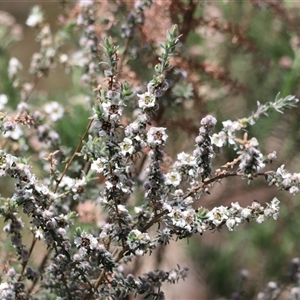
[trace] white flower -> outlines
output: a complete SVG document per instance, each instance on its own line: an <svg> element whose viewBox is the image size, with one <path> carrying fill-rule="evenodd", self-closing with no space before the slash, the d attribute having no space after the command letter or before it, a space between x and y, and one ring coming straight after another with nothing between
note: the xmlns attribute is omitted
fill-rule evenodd
<svg viewBox="0 0 300 300"><path fill-rule="evenodd" d="M143 212L143 208L141 207L134 207L134 210L136 214L139 214Z"/></svg>
<svg viewBox="0 0 300 300"><path fill-rule="evenodd" d="M172 211L172 209L171 205L168 204L164 202L163 205L163 210L166 210L170 212Z"/></svg>
<svg viewBox="0 0 300 300"><path fill-rule="evenodd" d="M245 219L249 218L251 215L251 210L248 208L243 208L241 212L241 216Z"/></svg>
<svg viewBox="0 0 300 300"><path fill-rule="evenodd" d="M44 18L43 19L43 14L41 10L40 6L37 5L33 7L28 18L27 17L26 24L28 26L33 27L37 26L37 25L42 23Z"/></svg>
<svg viewBox="0 0 300 300"><path fill-rule="evenodd" d="M259 145L259 144L256 138L254 138L254 137L250 139L249 142L249 146L256 147Z"/></svg>
<svg viewBox="0 0 300 300"><path fill-rule="evenodd" d="M184 204L189 205L193 203L194 201L194 199L190 196L188 197L187 198L183 200Z"/></svg>
<svg viewBox="0 0 300 300"><path fill-rule="evenodd" d="M4 135L3 133L4 137L13 139L14 140L18 140L22 135L23 137L23 131L19 125L16 125L13 131L7 131Z"/></svg>
<svg viewBox="0 0 300 300"><path fill-rule="evenodd" d="M177 278L177 274L174 270L170 272L169 273L168 280L172 282L175 282Z"/></svg>
<svg viewBox="0 0 300 300"><path fill-rule="evenodd" d="M85 233L87 232L82 232L80 237L76 237L74 241L75 245L78 247L83 248L88 250L89 249L94 249L96 248L98 244L98 240L93 236L90 234Z"/></svg>
<svg viewBox="0 0 300 300"><path fill-rule="evenodd" d="M240 123L236 121L232 122L231 120L227 120L227 121L222 122L224 129L224 130L234 132L241 129L241 127Z"/></svg>
<svg viewBox="0 0 300 300"><path fill-rule="evenodd" d="M0 94L0 110L4 109L5 105L8 101L8 99L7 95L3 94Z"/></svg>
<svg viewBox="0 0 300 300"><path fill-rule="evenodd" d="M229 218L228 220L227 218L226 225L229 231L233 231L233 230L237 223L235 219L233 218Z"/></svg>
<svg viewBox="0 0 300 300"><path fill-rule="evenodd" d="M184 193L182 189L178 189L174 191L174 195L177 199L177 197L180 198L184 196Z"/></svg>
<svg viewBox="0 0 300 300"><path fill-rule="evenodd" d="M121 153L125 156L129 154L129 155L133 154L135 148L134 148L132 140L128 138L124 138L123 142L121 144Z"/></svg>
<svg viewBox="0 0 300 300"><path fill-rule="evenodd" d="M152 127L147 133L147 141L150 146L152 146L163 145L165 142L168 136L165 132L166 128L160 127Z"/></svg>
<svg viewBox="0 0 300 300"><path fill-rule="evenodd" d="M240 211L241 209L241 207L239 203L237 202L233 203L231 203L232 210L233 209L237 211Z"/></svg>
<svg viewBox="0 0 300 300"><path fill-rule="evenodd" d="M14 287L8 283L6 282L2 282L0 285L0 293L1 299L13 299L15 294L14 289Z"/></svg>
<svg viewBox="0 0 300 300"><path fill-rule="evenodd" d="M136 95L140 98L138 102L139 107L143 109L156 106L155 105L155 96L152 94L148 92L143 93L145 94L138 94Z"/></svg>
<svg viewBox="0 0 300 300"><path fill-rule="evenodd" d="M123 107L119 105L108 103L103 103L102 106L104 113L105 116L110 118L110 120L118 121L120 116L122 115Z"/></svg>
<svg viewBox="0 0 300 300"><path fill-rule="evenodd" d="M177 158L180 164L183 165L196 166L196 159L193 155L192 157L191 155L184 152L182 152L177 155Z"/></svg>
<svg viewBox="0 0 300 300"><path fill-rule="evenodd" d="M61 54L59 58L60 63L64 64L65 62L66 64L69 58L67 54Z"/></svg>
<svg viewBox="0 0 300 300"><path fill-rule="evenodd" d="M37 229L35 232L35 238L39 240L43 239L44 237L43 231L41 229Z"/></svg>
<svg viewBox="0 0 300 300"><path fill-rule="evenodd" d="M108 190L112 189L114 186L110 181L105 181L105 185Z"/></svg>
<svg viewBox="0 0 300 300"><path fill-rule="evenodd" d="M13 156L10 154L6 154L5 159L6 168L9 169L11 168L13 164L16 164L18 159L16 158L18 157Z"/></svg>
<svg viewBox="0 0 300 300"><path fill-rule="evenodd" d="M19 71L22 70L23 66L22 65L18 59L14 57L12 57L9 62L8 69L8 75L10 79L11 79L16 76Z"/></svg>
<svg viewBox="0 0 300 300"><path fill-rule="evenodd" d="M118 212L121 213L128 213L128 211L124 205L119 204L117 207L118 207Z"/></svg>
<svg viewBox="0 0 300 300"><path fill-rule="evenodd" d="M277 167L276 173L284 178L285 174L286 174L286 170L284 169L285 167L285 165L281 165L278 169Z"/></svg>
<svg viewBox="0 0 300 300"><path fill-rule="evenodd" d="M257 220L256 218L257 223L261 224L262 223L265 221L265 215L261 214L257 217Z"/></svg>
<svg viewBox="0 0 300 300"><path fill-rule="evenodd" d="M137 256L141 256L145 254L145 251L140 249L138 249L134 251L135 255Z"/></svg>
<svg viewBox="0 0 300 300"><path fill-rule="evenodd" d="M274 152L268 154L268 159L273 160L277 158L277 154L276 151L272 151Z"/></svg>
<svg viewBox="0 0 300 300"><path fill-rule="evenodd" d="M181 176L178 172L174 171L167 173L165 176L166 181L165 182L166 185L174 185L172 186L176 187L180 184L181 180Z"/></svg>
<svg viewBox="0 0 300 300"><path fill-rule="evenodd" d="M58 102L54 101L47 103L44 108L45 112L49 115L51 120L54 122L55 122L63 117L64 113L64 109Z"/></svg>
<svg viewBox="0 0 300 300"><path fill-rule="evenodd" d="M182 215L186 223L185 228L187 230L190 232L192 231L192 227L194 226L195 213L194 209L190 209L183 211Z"/></svg>
<svg viewBox="0 0 300 300"><path fill-rule="evenodd" d="M82 7L92 6L94 2L94 0L80 0L79 2L79 6Z"/></svg>
<svg viewBox="0 0 300 300"><path fill-rule="evenodd" d="M225 132L224 131L220 131L217 135L216 133L212 135L211 142L217 146L217 147L221 147L226 144L227 136Z"/></svg>
<svg viewBox="0 0 300 300"><path fill-rule="evenodd" d="M227 135L229 136L227 136L229 144L234 145L236 144L235 137L234 133L233 133L230 131L228 131Z"/></svg>
<svg viewBox="0 0 300 300"><path fill-rule="evenodd" d="M72 178L68 176L64 176L61 181L59 185L59 187L66 187L70 189L72 188L75 182L73 178L72 180Z"/></svg>
<svg viewBox="0 0 300 300"><path fill-rule="evenodd" d="M299 191L299 188L295 186L293 186L289 189L289 193L294 194L292 195L296 195Z"/></svg>
<svg viewBox="0 0 300 300"><path fill-rule="evenodd" d="M212 221L212 222L214 225L218 226L223 222L227 220L228 218L227 214L228 214L227 208L223 206L219 206L221 207L216 207L212 209L212 210L207 213L208 220Z"/></svg>

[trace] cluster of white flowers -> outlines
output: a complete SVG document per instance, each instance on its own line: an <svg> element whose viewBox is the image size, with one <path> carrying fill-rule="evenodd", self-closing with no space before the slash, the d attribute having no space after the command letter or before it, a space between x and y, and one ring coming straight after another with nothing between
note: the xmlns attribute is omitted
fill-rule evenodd
<svg viewBox="0 0 300 300"><path fill-rule="evenodd" d="M196 178L198 174L197 169L198 169L196 161L196 157L187 153L183 152L182 152L178 154L177 155L177 159L173 165L174 168L179 171L182 175L186 175L189 177Z"/></svg>
<svg viewBox="0 0 300 300"><path fill-rule="evenodd" d="M241 122L237 121L234 121L229 120L222 122L223 126L223 129L218 133L214 133L212 136L212 143L218 147L223 147L227 142L232 145L236 145L236 141L235 140L236 136L236 132L240 130L244 127Z"/></svg>
<svg viewBox="0 0 300 300"><path fill-rule="evenodd" d="M209 211L209 210L202 208L195 210L190 207L183 208L182 206L174 207L168 206L168 222L174 226L175 226L176 230L181 230L184 236L184 232L191 233L203 233L203 232L211 229L220 228L225 224L229 231L233 231L237 226L241 224L246 220L254 220L259 223L261 223L270 218L277 220L279 215L279 200L275 197L271 202L264 207L259 203L255 201L249 206L242 208L239 203L231 203L231 206L227 207L224 206L216 207Z"/></svg>
<svg viewBox="0 0 300 300"><path fill-rule="evenodd" d="M270 218L277 220L279 213L279 201L275 198L264 206L256 201L245 207L236 202L227 207L221 206L209 210L203 207L193 208L194 202L214 184L227 176L251 175L266 175L270 184L274 184L296 195L300 189L300 174L289 174L282 165L275 173L258 173L268 161L276 158L275 151L266 157L258 150L258 142L255 138L242 140L237 138L237 133L253 122L256 116L235 121L224 121L222 131L213 134L217 119L210 114L202 118L193 154L182 152L178 154L175 162L166 172L164 148L168 137L166 128L153 126L152 117L159 108L159 99L170 86L164 74L171 68L168 59L172 56L179 39L176 25L167 34L168 41L162 46L162 54L155 68L155 74L147 86L147 91L138 94L132 102L128 101L133 93L128 85L120 79L121 70L120 56L110 38L105 39L102 48L108 60L99 64L98 35L95 21L98 16L92 0L80 0L77 5L74 23L82 31L79 43L81 50L72 55L58 53L63 37L51 33L50 25L44 23L44 16L39 7L35 6L27 20L26 25L39 29L37 40L41 47L40 52L33 54L29 72L37 79L47 73L57 60L67 68L78 66L86 70L81 78L81 83L96 86L97 103L86 131L91 136L85 144L85 135L81 138L75 153L67 162L64 170L55 166L62 162L69 154L59 142L59 135L50 129L50 125L64 117L64 108L56 101L45 103L42 113L35 110L32 120L41 121L45 113L51 121L43 125L31 123L31 108L27 101L37 82L23 83L17 119L0 126L6 137L19 142L24 134L20 124L33 125L37 137L31 144L50 142L47 149L36 147L45 158L45 149L55 151L46 157L50 176L43 181L39 181L31 171L30 165L12 155L0 151L0 177L12 177L15 182L15 193L0 210L0 214L7 222L3 229L11 238L11 242L26 273L27 279L32 280L33 272L27 266L35 241L30 249L23 243L21 232L25 226L17 214L19 207L30 219L30 229L34 237L45 242L46 246L54 252L52 258L46 257L45 262L49 263L43 284L48 290L56 288L58 280L51 277L64 278L65 285L58 287L60 293L73 298L78 296L72 289L77 284L81 286L79 298L104 297L115 297L111 289L114 278L121 287L116 294L126 296L130 292L155 294L163 281L174 282L186 276L186 270L173 270L167 274L159 270L148 274L142 279L134 281L130 276L126 282L121 264L133 255L140 256L152 251L159 245L167 245L172 238L184 238L210 230L218 230L225 227L231 232L247 220L261 223ZM75 234L70 229L76 216L74 205L89 199L103 206L109 217L103 218L89 233L77 227ZM221 147L227 144L233 145L237 155L237 163L214 173L212 160L216 155L214 146ZM15 57L9 61L8 74L15 86L19 84L18 74L23 67ZM124 127L122 115L127 104L136 109L131 123ZM293 106L298 100L292 97L286 98L268 106L279 110L286 105ZM10 283L0 283L0 296L9 298ZM139 205L131 209L130 204L136 190L143 199ZM142 19L142 10L148 1L137 1L134 8ZM105 67L104 74L107 84L99 84L100 65ZM0 110L4 109L8 99L6 95L0 94ZM146 155L139 171L136 161L139 154ZM67 175L73 172L77 175L81 171L80 178L75 179ZM161 230L149 233L157 223L161 226ZM260 114L269 108L259 104ZM72 162L76 155L80 156L76 164ZM101 273L98 278L94 276L100 269ZM81 144L86 148L80 152Z"/></svg>
<svg viewBox="0 0 300 300"><path fill-rule="evenodd" d="M281 165L276 171L276 172L268 174L268 180L270 184L274 184L275 185L281 189L288 190L291 194L296 195L300 190L300 173L290 173L285 169L285 165Z"/></svg>

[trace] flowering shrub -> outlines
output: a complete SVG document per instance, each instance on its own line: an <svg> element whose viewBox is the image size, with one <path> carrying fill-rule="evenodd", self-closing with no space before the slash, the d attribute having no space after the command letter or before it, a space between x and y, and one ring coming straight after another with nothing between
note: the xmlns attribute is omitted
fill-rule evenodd
<svg viewBox="0 0 300 300"><path fill-rule="evenodd" d="M14 189L13 194L1 197L0 213L5 223L3 229L9 239L15 260L7 256L1 279L0 289L1 299L127 299L128 295L142 295L150 299L164 299L163 282L173 284L187 277L188 269L177 266L169 270L155 269L143 274L132 274L125 268L135 257L146 256L175 240L189 238L194 235L224 229L233 231L241 224L252 221L262 223L269 219L278 220L280 202L276 197L265 204L254 200L252 204L244 206L237 202L208 209L194 204L203 196L210 193L214 185L229 177L238 177L250 183L260 177L264 178L267 185L273 185L294 195L299 192L300 174L287 172L284 165L275 170L265 169L276 157L276 152L262 154L257 138L249 136L248 131L262 116L273 110L282 113L284 109L296 107L298 100L295 96L276 96L274 101L263 103L257 102L257 109L249 117L221 122L221 130L216 130L217 119L209 114L201 118L193 152L187 153L181 150L174 162L167 164L165 150L168 139L168 127L161 127L159 117L168 106L163 98L169 98L171 89L183 97L191 97L190 86L180 92L181 69L175 60L184 52L182 38L177 25L170 26L163 43L149 42L150 51L157 53L158 62L152 63L152 78L146 82L133 78L131 82L124 79L129 68L126 64L130 53L134 61L135 48L128 46L133 39L136 28L144 23L144 12L153 1L137 1L128 16L127 22L120 26L120 34L126 43L119 48L111 37L105 36L98 42L99 30L105 26L105 22L97 24L100 8L92 1L79 1L67 17L62 17L60 30L53 34L40 7L34 6L26 22L27 26L35 28L40 51L33 54L29 69L32 79L29 83L22 76L23 66L16 57L10 58L6 74L14 90L17 104L15 109L7 105L10 98L4 93L0 95L0 129L2 136L0 156L0 177L13 179ZM48 101L39 107L31 104L31 99L42 99L42 95L34 93L37 83L59 64L68 73L78 75L78 70L83 71L78 81L86 88L85 109L74 114L75 122L85 122L85 130L74 149L68 148L69 144L63 144L63 136L56 127L70 112L70 104ZM212 162L225 147L231 147L235 154L234 159L217 166ZM45 245L46 250L39 266L29 264L39 240ZM91 223L82 217L79 207L90 202L95 215ZM78 51L66 53L64 47L72 37L74 30L79 37ZM25 243L24 232L29 228L33 238L30 246ZM74 129L71 125L68 129L72 138ZM268 288L276 291L276 283ZM29 225L22 221L26 215ZM258 299L266 299L266 292Z"/></svg>

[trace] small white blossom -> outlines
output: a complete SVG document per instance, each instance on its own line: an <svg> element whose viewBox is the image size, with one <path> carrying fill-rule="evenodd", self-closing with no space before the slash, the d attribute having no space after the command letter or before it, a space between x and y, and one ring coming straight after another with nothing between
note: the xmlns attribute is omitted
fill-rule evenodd
<svg viewBox="0 0 300 300"><path fill-rule="evenodd" d="M179 163L179 165L185 165L194 166L198 165L196 163L196 158L193 156L184 152L182 152L177 155L177 159Z"/></svg>
<svg viewBox="0 0 300 300"><path fill-rule="evenodd" d="M117 205L119 213L128 213L128 211L124 205L120 205L119 203L118 207Z"/></svg>
<svg viewBox="0 0 300 300"><path fill-rule="evenodd" d="M68 189L72 189L73 186L75 181L71 177L67 176L64 176L61 181L59 185L59 187L67 187Z"/></svg>
<svg viewBox="0 0 300 300"><path fill-rule="evenodd" d="M94 2L94 0L80 0L79 3L80 8L81 7L85 7L92 6Z"/></svg>
<svg viewBox="0 0 300 300"><path fill-rule="evenodd" d="M44 108L45 112L49 115L51 120L54 122L55 122L63 117L64 113L64 109L58 102L54 101L51 102L46 104Z"/></svg>
<svg viewBox="0 0 300 300"><path fill-rule="evenodd" d="M233 132L237 131L241 129L241 126L239 122L237 121L232 122L231 120L227 120L227 121L222 122L224 130Z"/></svg>
<svg viewBox="0 0 300 300"><path fill-rule="evenodd" d="M166 181L165 182L166 185L174 185L172 186L176 187L180 184L181 180L181 176L180 173L176 172L177 171L174 171L167 173L165 176Z"/></svg>
<svg viewBox="0 0 300 300"><path fill-rule="evenodd" d="M242 209L239 203L237 202L233 203L231 203L231 208L236 211L240 211Z"/></svg>
<svg viewBox="0 0 300 300"><path fill-rule="evenodd" d="M254 137L250 139L249 142L249 146L252 147L250 146L254 147L257 147L259 144L256 138L254 138Z"/></svg>
<svg viewBox="0 0 300 300"><path fill-rule="evenodd" d="M226 207L222 206L218 207L216 207L212 209L212 210L207 213L208 220L212 221L213 224L217 226L221 225L220 224L228 219L228 212Z"/></svg>
<svg viewBox="0 0 300 300"><path fill-rule="evenodd" d="M143 93L145 94L138 94L136 95L140 98L138 102L139 107L143 109L156 106L155 105L155 100L156 100L154 95L148 92Z"/></svg>
<svg viewBox="0 0 300 300"><path fill-rule="evenodd" d="M194 209L188 209L184 211L183 211L182 215L184 219L185 223L186 221L185 229L189 231L190 232L191 232L194 225L195 213Z"/></svg>
<svg viewBox="0 0 300 300"><path fill-rule="evenodd" d="M139 246L148 244L150 241L151 240L148 234L149 233L143 233L136 229L134 229L129 233L127 243L131 249L139 248Z"/></svg>
<svg viewBox="0 0 300 300"><path fill-rule="evenodd" d="M43 12L41 10L40 6L37 5L33 7L28 18L27 17L26 24L27 26L34 27L42 23L44 18L43 17Z"/></svg>
<svg viewBox="0 0 300 300"><path fill-rule="evenodd" d="M217 146L217 147L221 147L226 144L227 136L225 132L224 131L220 131L218 134L214 133L211 138L211 142Z"/></svg>
<svg viewBox="0 0 300 300"><path fill-rule="evenodd" d="M0 293L1 299L13 299L15 296L14 287L8 283L6 282L2 282L0 285Z"/></svg>
<svg viewBox="0 0 300 300"><path fill-rule="evenodd" d="M143 256L145 253L145 251L140 249L136 249L134 252L136 256Z"/></svg>
<svg viewBox="0 0 300 300"><path fill-rule="evenodd" d="M289 193L294 194L292 195L296 195L299 191L299 188L295 186L293 186L289 189Z"/></svg>
<svg viewBox="0 0 300 300"><path fill-rule="evenodd" d="M0 94L0 110L3 110L5 106L8 101L8 99L7 95L3 94Z"/></svg>
<svg viewBox="0 0 300 300"><path fill-rule="evenodd" d="M141 207L134 207L134 212L137 214L139 214L143 212L143 208Z"/></svg>
<svg viewBox="0 0 300 300"><path fill-rule="evenodd" d="M19 71L22 70L23 66L22 65L18 59L14 57L12 57L9 62L8 69L8 75L10 79L11 79L16 76Z"/></svg>
<svg viewBox="0 0 300 300"><path fill-rule="evenodd" d="M76 237L74 241L75 245L79 248L83 248L88 250L90 249L94 249L96 248L98 244L98 240L93 236L90 234L85 233L87 232L82 232L80 237Z"/></svg>
<svg viewBox="0 0 300 300"><path fill-rule="evenodd" d="M166 128L160 127L152 127L147 133L147 141L150 146L164 145L165 142L168 137L168 136L165 132Z"/></svg>
<svg viewBox="0 0 300 300"><path fill-rule="evenodd" d="M227 218L226 225L229 231L233 231L233 230L236 225L237 224L235 219L233 218L229 218L228 220Z"/></svg>
<svg viewBox="0 0 300 300"><path fill-rule="evenodd" d="M39 241L40 240L44 238L43 231L39 229L38 228L35 232L35 239L36 237Z"/></svg>
<svg viewBox="0 0 300 300"><path fill-rule="evenodd" d="M182 189L176 189L174 192L174 196L180 198L184 196L184 193Z"/></svg>
<svg viewBox="0 0 300 300"><path fill-rule="evenodd" d="M284 177L286 173L285 166L286 165L281 165L278 169L277 167L276 173L281 176Z"/></svg>
<svg viewBox="0 0 300 300"><path fill-rule="evenodd" d="M260 214L257 218L256 220L258 224L259 223L260 224L264 222L265 220L266 219L264 214Z"/></svg>
<svg viewBox="0 0 300 300"><path fill-rule="evenodd" d="M246 219L250 217L251 215L251 210L248 208L243 208L241 212L241 216Z"/></svg>
<svg viewBox="0 0 300 300"><path fill-rule="evenodd" d="M276 151L271 152L273 153L268 154L268 159L271 160L275 160L277 158L277 154Z"/></svg>
<svg viewBox="0 0 300 300"><path fill-rule="evenodd" d="M98 173L102 173L104 171L107 161L105 158L98 158L98 159L92 162L91 166L91 170L92 170Z"/></svg>
<svg viewBox="0 0 300 300"><path fill-rule="evenodd" d="M18 139L24 135L23 131L19 125L16 125L13 131L8 131L2 135L4 135L4 137L13 139L14 140L20 140Z"/></svg>
<svg viewBox="0 0 300 300"><path fill-rule="evenodd" d="M114 121L118 121L121 115L122 115L123 107L119 105L108 103L103 103L102 106L104 114L108 119L109 116L109 119Z"/></svg>
<svg viewBox="0 0 300 300"><path fill-rule="evenodd" d="M187 205L192 204L194 201L193 197L189 196L191 197L188 197L182 201Z"/></svg>
<svg viewBox="0 0 300 300"><path fill-rule="evenodd" d="M166 210L170 212L172 211L172 209L171 205L168 204L164 202L163 205L163 210Z"/></svg>
<svg viewBox="0 0 300 300"><path fill-rule="evenodd" d="M128 138L124 138L123 142L121 144L121 153L125 156L130 155L134 153L134 148L132 140Z"/></svg>
<svg viewBox="0 0 300 300"><path fill-rule="evenodd" d="M60 63L62 64L67 63L67 62L69 58L67 54L61 54L59 58Z"/></svg>
<svg viewBox="0 0 300 300"><path fill-rule="evenodd" d="M175 282L177 278L177 274L174 270L170 272L169 273L168 279L172 282Z"/></svg>

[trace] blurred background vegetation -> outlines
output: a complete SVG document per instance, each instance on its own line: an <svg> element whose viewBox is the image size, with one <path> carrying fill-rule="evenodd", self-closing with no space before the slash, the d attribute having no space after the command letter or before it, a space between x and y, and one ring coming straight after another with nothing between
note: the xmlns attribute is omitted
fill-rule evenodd
<svg viewBox="0 0 300 300"><path fill-rule="evenodd" d="M145 9L142 22L132 23L135 2L122 0L110 1L96 1L98 11L95 20L99 42L106 36L112 36L116 44L120 45L120 52L123 56L123 66L118 81L128 80L139 91L146 88L142 85L152 78L154 66L157 62L158 42L164 40L166 30L175 22L182 34L178 56L172 59L173 71L166 74L171 87L161 101L160 108L153 121L160 126L167 127L169 136L167 154L175 160L177 153L192 151L200 119L209 112L218 119L217 130L221 129L222 121L246 117L256 109L256 102L272 101L279 92L283 96L294 94L299 97L300 81L300 1L268 0L236 1L159 0ZM300 256L300 238L299 197L292 197L286 192L276 191L275 187L269 188L264 180L256 180L249 185L239 179L229 178L213 188L211 194L200 198L199 205L210 208L238 201L242 205L248 205L255 199L262 203L269 201L276 195L281 201L282 208L279 221L269 221L264 224L245 224L236 232L209 233L191 238L186 248L186 256L179 262L183 267L187 261L193 261L194 293L182 286L184 298L188 299L197 293L201 299L252 299L271 280L287 283L290 259ZM60 52L70 55L78 49L80 32L72 27L72 16L76 16L77 3L73 1L32 1L6 2L0 1L0 10L10 13L14 24L9 26L0 18L0 94L8 94L9 102L7 106L13 111L21 99L6 74L10 57L17 57L23 64L23 77L30 82L33 77L28 72L32 54L40 49L35 40L36 30L25 25L30 9L36 4L40 4L53 33L63 28L68 38ZM91 111L85 100L87 96L94 102L94 86L83 84L81 77L85 70L72 67L67 74L64 67L57 62L48 74L39 79L30 100L30 105L38 107L50 101L56 101L65 106L66 116L54 125L60 135L62 144L68 149L74 149L87 124ZM248 129L249 137L257 137L263 154L276 150L278 158L271 167L275 169L284 163L290 172L299 172L300 158L299 152L300 140L300 109L296 108L281 115L275 113L260 119L256 125ZM216 168L235 158L232 149L224 148L215 161ZM13 189L9 182L0 181L1 196L10 196ZM129 37L122 36L121 26L133 24L133 34ZM45 176L45 171L41 170L36 156L35 166L37 174ZM128 119L131 110L135 105L136 98L128 107ZM10 31L17 24L15 41ZM29 149L25 156L33 155L33 161L36 154ZM232 293L243 290L242 296Z"/></svg>

